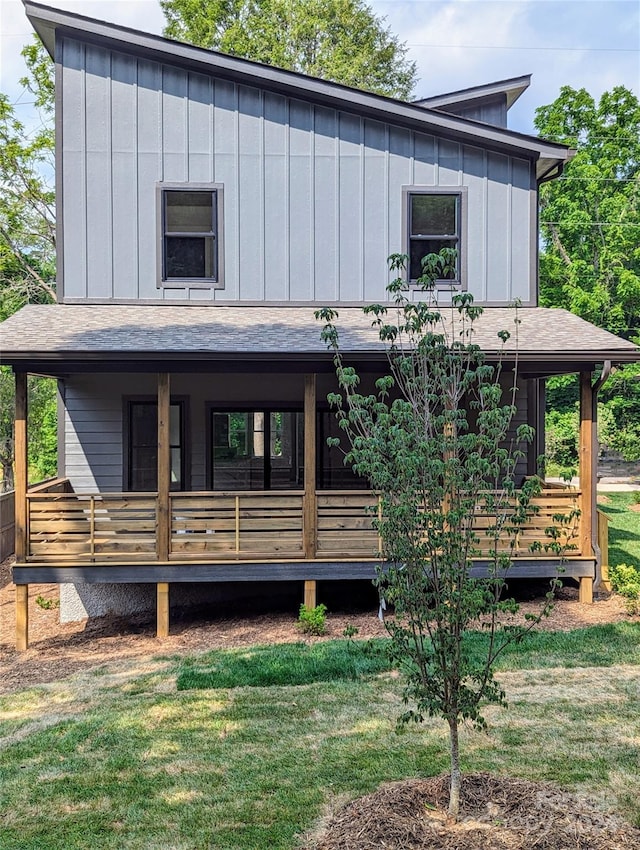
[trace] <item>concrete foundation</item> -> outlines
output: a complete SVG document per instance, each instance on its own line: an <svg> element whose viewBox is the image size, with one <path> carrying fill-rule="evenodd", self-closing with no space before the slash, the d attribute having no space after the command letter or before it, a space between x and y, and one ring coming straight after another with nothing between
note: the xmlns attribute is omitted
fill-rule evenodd
<svg viewBox="0 0 640 850"><path fill-rule="evenodd" d="M251 611L263 611L276 610L283 607L297 613L297 608L303 600L303 582L271 582L175 583L170 585L169 602L171 610L210 607L218 614L224 614L227 607L233 607L235 613L244 606ZM77 622L85 619L109 615L124 616L143 613L155 617L156 605L156 584L60 584L60 623Z"/></svg>

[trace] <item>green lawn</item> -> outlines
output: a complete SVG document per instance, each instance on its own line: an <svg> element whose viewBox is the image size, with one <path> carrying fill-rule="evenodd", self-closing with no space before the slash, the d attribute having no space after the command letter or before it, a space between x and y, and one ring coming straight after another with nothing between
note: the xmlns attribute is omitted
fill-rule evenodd
<svg viewBox="0 0 640 850"><path fill-rule="evenodd" d="M632 492L613 493L599 494L607 496L607 503L599 502L598 507L609 516L609 564L616 565L624 563L640 567L640 512L630 510L631 505L637 504L638 495Z"/></svg>
<svg viewBox="0 0 640 850"><path fill-rule="evenodd" d="M435 719L397 735L394 720L403 709L400 682L392 672L370 672L350 680L317 681L317 658L298 663L298 675L307 668L306 684L246 686L178 691L177 681L188 673L233 669L240 659L243 670L273 666L268 653L288 653L290 648L271 648L213 653L190 660L166 658L114 671L105 668L0 699L0 849L9 850L76 850L112 848L119 850L283 850L300 846L301 838L330 803L370 792L383 781L443 772L448 764L445 725ZM499 676L511 705L508 711L491 706L487 711L488 733L463 730L463 768L552 781L588 794L640 825L640 630L640 624L626 623L600 630L588 629L562 635L538 635L502 660ZM367 652L356 641L347 651L367 658ZM332 642L336 652L344 652L347 641Z"/></svg>

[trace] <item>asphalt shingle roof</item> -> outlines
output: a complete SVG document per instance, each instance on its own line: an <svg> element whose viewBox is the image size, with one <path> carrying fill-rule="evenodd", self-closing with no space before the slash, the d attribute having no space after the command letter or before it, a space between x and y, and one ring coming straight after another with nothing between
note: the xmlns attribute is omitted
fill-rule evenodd
<svg viewBox="0 0 640 850"><path fill-rule="evenodd" d="M0 325L0 350L3 363L22 359L26 355L39 356L96 354L101 352L129 356L151 353L202 356L221 359L234 354L266 356L325 353L327 349L320 337L322 323L315 319L313 306L273 306L57 305L28 305ZM600 356L607 360L618 355L624 360L639 359L638 347L561 309L518 308L519 325L515 325L516 311L512 308L486 308L475 326L474 341L489 353L500 349L499 331L505 329L513 334L505 348L523 354ZM371 327L371 320L357 307L339 307L337 321L343 352L375 354L382 351L376 329ZM451 311L443 308L443 315L450 317Z"/></svg>

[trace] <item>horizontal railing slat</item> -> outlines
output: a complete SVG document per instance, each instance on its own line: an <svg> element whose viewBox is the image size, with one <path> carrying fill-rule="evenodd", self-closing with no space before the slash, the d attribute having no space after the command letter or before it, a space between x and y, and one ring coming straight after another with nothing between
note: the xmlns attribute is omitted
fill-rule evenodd
<svg viewBox="0 0 640 850"><path fill-rule="evenodd" d="M303 554L304 496L302 491L227 491L223 492L172 493L170 497L171 514L170 557L193 558L204 555L212 559L300 558ZM59 492L67 484L56 480L53 492L40 491L27 493L29 532L28 558L32 560L107 560L116 556L152 562L156 561L157 493L81 493ZM366 490L317 492L317 557L376 559L380 545L374 521L378 511L378 497ZM549 549L531 553L531 544L547 545L550 541L544 529L555 524L554 516L578 510L579 490L544 490L534 501L539 511L516 529L512 543L507 539L499 512L481 501L469 519L479 539L475 547L479 555L486 555L496 546L493 533L497 525L502 528L497 546L499 551L511 551L514 556L549 557ZM566 543L577 543L574 522L562 530L561 540ZM579 548L568 549L570 556L579 556Z"/></svg>

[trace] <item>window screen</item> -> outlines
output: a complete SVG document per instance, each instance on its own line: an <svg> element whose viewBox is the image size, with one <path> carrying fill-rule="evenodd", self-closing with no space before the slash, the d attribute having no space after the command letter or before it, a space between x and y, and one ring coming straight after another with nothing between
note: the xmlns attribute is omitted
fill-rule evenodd
<svg viewBox="0 0 640 850"><path fill-rule="evenodd" d="M451 271L448 279L455 283L460 281L460 266L461 194L427 193L410 192L408 196L409 211L408 209L409 276L414 281L422 275L421 259L429 253L438 253L443 247L452 248L458 251L457 267Z"/></svg>
<svg viewBox="0 0 640 850"><path fill-rule="evenodd" d="M215 282L218 278L218 190L183 190L165 189L163 193L163 280L208 280Z"/></svg>

